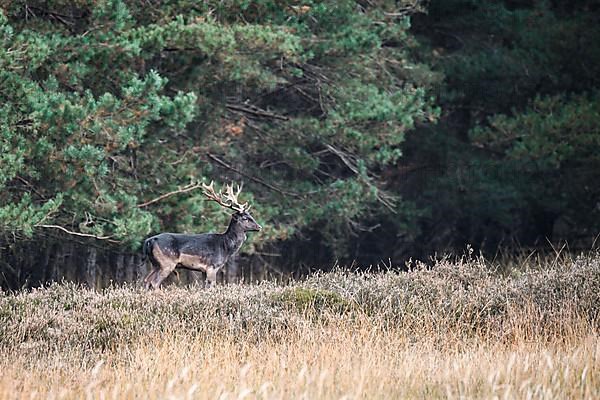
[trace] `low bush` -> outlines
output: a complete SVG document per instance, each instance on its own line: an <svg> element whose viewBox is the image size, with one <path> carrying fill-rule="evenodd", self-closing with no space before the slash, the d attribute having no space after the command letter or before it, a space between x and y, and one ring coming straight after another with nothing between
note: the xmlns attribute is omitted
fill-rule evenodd
<svg viewBox="0 0 600 400"><path fill-rule="evenodd" d="M280 285L270 282L253 285L230 285L204 290L194 286L183 288L171 286L159 291L147 292L133 286L113 287L97 292L68 282L17 293L5 293L0 296L0 349L6 350L28 348L42 351L79 348L92 350L109 348L172 332L193 337L219 335L225 332L255 340L308 323L335 323L361 318L417 336L434 335L445 338L450 331L454 337L484 336L492 340L509 340L516 335L555 336L566 329L572 329L575 320L597 331L600 318L600 258L591 256L534 266L521 265L518 270L499 273L496 267L479 259L451 261L441 260L431 267L416 264L407 272L357 273L340 270L315 275L302 282Z"/></svg>

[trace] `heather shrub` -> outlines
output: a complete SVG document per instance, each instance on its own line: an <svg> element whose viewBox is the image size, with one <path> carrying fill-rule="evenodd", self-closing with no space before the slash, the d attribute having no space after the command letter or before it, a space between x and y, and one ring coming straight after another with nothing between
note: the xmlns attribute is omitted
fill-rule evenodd
<svg viewBox="0 0 600 400"><path fill-rule="evenodd" d="M598 332L600 293L600 260L590 256L559 263L550 263L507 273L498 273L496 267L481 260L441 260L431 267L416 265L407 272L359 273L340 270L317 274L304 281L283 285L267 282L255 285L227 285L206 290L193 286L183 288L171 286L159 291L147 292L132 286L112 287L99 292L69 283L54 284L47 287L0 296L0 350L24 349L43 351L76 348L99 350L126 345L146 338L174 334L204 339L221 335L231 335L251 342L299 330L308 323L323 326L361 320L383 327L392 327L406 333L407 337L428 335L436 338L484 336L492 340L509 340L516 335L542 337L559 334L577 321Z"/></svg>
<svg viewBox="0 0 600 400"><path fill-rule="evenodd" d="M291 287L273 296L274 301L286 304L299 311L309 311L316 314L327 310L334 312L343 313L351 310L352 304L340 294L336 292L317 288L303 287Z"/></svg>

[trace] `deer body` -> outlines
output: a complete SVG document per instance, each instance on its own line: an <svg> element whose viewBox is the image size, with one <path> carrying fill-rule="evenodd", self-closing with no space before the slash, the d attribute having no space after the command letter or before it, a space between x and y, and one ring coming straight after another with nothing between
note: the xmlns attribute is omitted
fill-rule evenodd
<svg viewBox="0 0 600 400"><path fill-rule="evenodd" d="M259 231L261 227L248 212L248 207L237 203L237 194L232 198L239 207L233 208L236 212L232 216L226 232L219 234L214 233L194 234L162 233L146 239L143 246L143 258L151 262L153 269L144 280L146 288L158 288L164 279L176 268L183 268L192 270L203 271L207 274L207 281L209 286L215 283L217 274L232 256L237 253L246 239L246 231ZM221 193L217 195L212 188L212 183L204 189L210 189L206 195L212 200L218 201L220 205L232 208L231 204L223 201ZM229 193L233 195L232 188Z"/></svg>

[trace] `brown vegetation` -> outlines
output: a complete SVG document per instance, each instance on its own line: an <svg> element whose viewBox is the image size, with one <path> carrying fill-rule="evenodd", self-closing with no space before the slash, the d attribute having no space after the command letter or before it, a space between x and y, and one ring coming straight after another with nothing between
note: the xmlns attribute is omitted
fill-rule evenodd
<svg viewBox="0 0 600 400"><path fill-rule="evenodd" d="M600 394L600 341L598 337L600 314L600 259L596 256L535 263L531 260L498 270L482 260L439 261L433 268L415 266L410 272L354 273L341 271L313 276L305 281L284 286L272 283L222 286L210 289L168 287L164 291L146 292L130 287L117 287L97 292L65 283L26 292L0 296L0 399L21 398L336 398L436 398L456 397L481 398L597 398Z"/></svg>

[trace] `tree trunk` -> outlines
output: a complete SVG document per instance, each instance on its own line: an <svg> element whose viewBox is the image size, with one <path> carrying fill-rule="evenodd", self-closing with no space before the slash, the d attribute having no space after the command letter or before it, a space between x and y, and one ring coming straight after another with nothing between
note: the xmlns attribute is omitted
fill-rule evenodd
<svg viewBox="0 0 600 400"><path fill-rule="evenodd" d="M97 251L95 247L89 247L88 254L85 267L86 279L87 284L90 288L94 289L96 288L97 274L96 267Z"/></svg>
<svg viewBox="0 0 600 400"><path fill-rule="evenodd" d="M124 262L124 254L120 253L116 255L115 260L115 282L119 284L125 283L127 279L126 276L126 270Z"/></svg>
<svg viewBox="0 0 600 400"><path fill-rule="evenodd" d="M124 257L124 263L123 267L125 270L125 282L132 283L136 280L135 272L136 256L132 254L129 255L125 256Z"/></svg>

